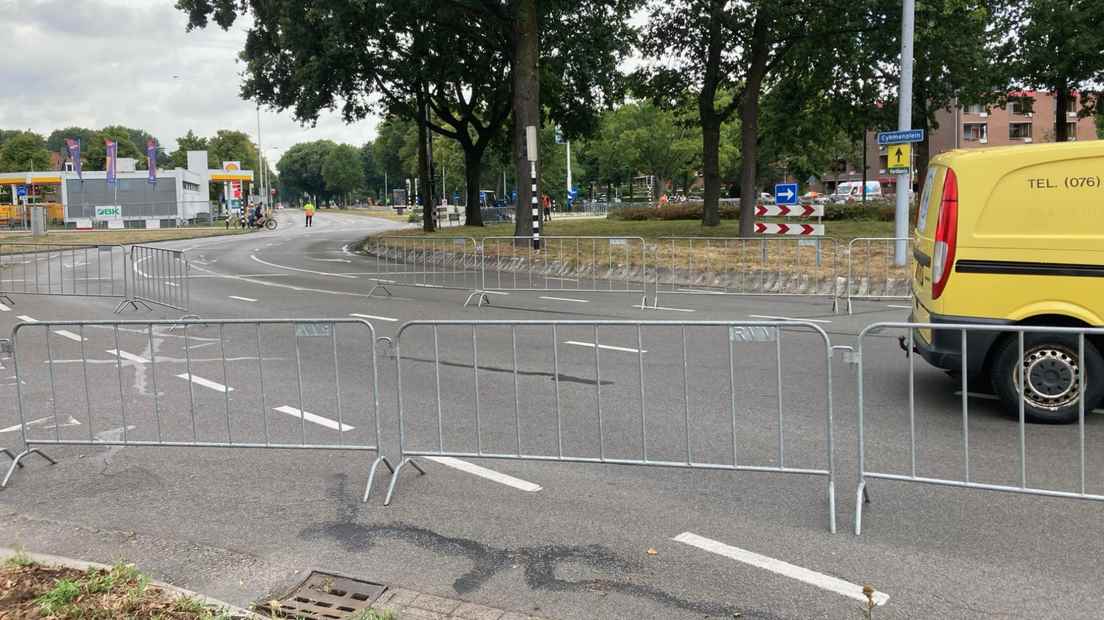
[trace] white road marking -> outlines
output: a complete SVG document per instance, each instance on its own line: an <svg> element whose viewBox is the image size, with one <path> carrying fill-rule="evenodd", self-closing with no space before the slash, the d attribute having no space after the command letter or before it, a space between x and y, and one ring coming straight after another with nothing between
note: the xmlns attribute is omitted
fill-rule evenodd
<svg viewBox="0 0 1104 620"><path fill-rule="evenodd" d="M890 308L901 309L911 310L913 306L901 305L888 305L886 306Z"/></svg>
<svg viewBox="0 0 1104 620"><path fill-rule="evenodd" d="M351 263L351 260L338 258L308 258L311 260L323 262L347 263L345 264Z"/></svg>
<svg viewBox="0 0 1104 620"><path fill-rule="evenodd" d="M818 572L726 544L688 532L676 536L673 540L759 568L827 590L865 603L867 599L861 586ZM876 591L871 595L876 605L883 606L889 601L889 595Z"/></svg>
<svg viewBox="0 0 1104 620"><path fill-rule="evenodd" d="M425 458L434 462L477 476L527 492L533 493L542 490L541 486L527 481L451 457L437 457L431 456Z"/></svg>
<svg viewBox="0 0 1104 620"><path fill-rule="evenodd" d="M996 401L1000 399L997 395L969 391L966 395L970 398L974 398L986 400L991 400ZM1104 408L1093 409L1091 413L1104 414ZM954 392L954 396L961 396L961 389Z"/></svg>
<svg viewBox="0 0 1104 620"><path fill-rule="evenodd" d="M337 421L308 412L304 412L296 408L287 405L274 408L274 410L283 413L335 430L339 430L343 433L356 428L350 425L342 423L340 425Z"/></svg>
<svg viewBox="0 0 1104 620"><path fill-rule="evenodd" d="M830 320L803 318L797 318L780 316L766 315L748 315L750 318L767 320L790 321L796 321L829 324L833 322Z"/></svg>
<svg viewBox="0 0 1104 620"><path fill-rule="evenodd" d="M28 323L35 323L39 322L38 320L26 315L18 315L17 318L23 322Z"/></svg>
<svg viewBox="0 0 1104 620"><path fill-rule="evenodd" d="M637 305L632 306L635 308L647 310L660 310L681 312L690 313L695 312L695 309L688 309L668 307L653 306Z"/></svg>
<svg viewBox="0 0 1104 620"><path fill-rule="evenodd" d="M509 293L500 291L481 291L484 293L490 295L494 295L505 296L509 295Z"/></svg>
<svg viewBox="0 0 1104 620"><path fill-rule="evenodd" d="M267 266L284 270L328 276L352 279L356 279L356 276L345 274L340 274L327 272L323 272L280 265L265 261L259 258L255 255L251 253L250 258L254 261Z"/></svg>
<svg viewBox="0 0 1104 620"><path fill-rule="evenodd" d="M559 301L581 303L589 303L589 300L569 298L554 297L548 296L540 296L537 298L546 300Z"/></svg>
<svg viewBox="0 0 1104 620"><path fill-rule="evenodd" d="M258 301L257 299L251 298L232 295L230 295L229 298L233 299L252 303Z"/></svg>
<svg viewBox="0 0 1104 620"><path fill-rule="evenodd" d="M89 264L86 262L81 262L79 263L72 263L74 264L63 263L64 268L73 268L77 267L86 266Z"/></svg>
<svg viewBox="0 0 1104 620"><path fill-rule="evenodd" d="M637 349L607 345L602 345L600 344L596 346L600 349L612 350L617 351L635 353L647 353L646 349L642 351ZM595 343L576 341L564 341L564 344L593 348L595 347Z"/></svg>
<svg viewBox="0 0 1104 620"><path fill-rule="evenodd" d="M217 391L225 393L226 392L233 391L233 387L228 387L213 381L195 375L193 374L183 373L175 376L185 380L189 380L198 385Z"/></svg>
<svg viewBox="0 0 1104 620"><path fill-rule="evenodd" d="M43 427L46 430L53 430L56 428L62 428L81 425L81 423L73 417L69 416L66 421L56 425L52 424ZM53 420L52 416L29 421L25 425L27 428L41 426ZM23 426L19 424L5 428L0 429L0 433L7 433L20 430Z"/></svg>
<svg viewBox="0 0 1104 620"><path fill-rule="evenodd" d="M400 320L396 318L364 314L354 313L350 313L349 316L358 318L369 319L374 319L389 322L397 322Z"/></svg>
<svg viewBox="0 0 1104 620"><path fill-rule="evenodd" d="M3 304L0 304L0 311L5 312L10 312L11 310L9 307Z"/></svg>
<svg viewBox="0 0 1104 620"><path fill-rule="evenodd" d="M106 350L107 353L134 362L142 364L150 363L151 361L140 356L124 351L115 350L111 349L112 350Z"/></svg>
<svg viewBox="0 0 1104 620"><path fill-rule="evenodd" d="M54 330L54 333L65 338L78 342L82 342L87 340L87 338L84 338L77 334L67 330Z"/></svg>

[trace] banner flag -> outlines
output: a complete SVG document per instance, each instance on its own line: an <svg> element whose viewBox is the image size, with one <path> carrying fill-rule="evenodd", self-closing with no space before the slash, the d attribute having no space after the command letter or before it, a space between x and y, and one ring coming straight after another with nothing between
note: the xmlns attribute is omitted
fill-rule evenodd
<svg viewBox="0 0 1104 620"><path fill-rule="evenodd" d="M66 142L68 154L73 166L73 170L77 173L79 179L83 180L81 162L81 147L79 139L68 139L67 137Z"/></svg>
<svg viewBox="0 0 1104 620"><path fill-rule="evenodd" d="M109 139L105 139L106 155L106 183L114 185L117 180L117 151L118 143Z"/></svg>
<svg viewBox="0 0 1104 620"><path fill-rule="evenodd" d="M148 183L155 184L157 176L157 142L152 138L147 141L147 151Z"/></svg>

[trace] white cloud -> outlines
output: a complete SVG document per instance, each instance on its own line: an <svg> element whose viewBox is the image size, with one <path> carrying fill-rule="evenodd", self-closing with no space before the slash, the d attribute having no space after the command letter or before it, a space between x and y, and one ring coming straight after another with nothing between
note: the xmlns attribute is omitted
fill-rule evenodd
<svg viewBox="0 0 1104 620"><path fill-rule="evenodd" d="M74 125L95 128L115 124L145 129L171 150L176 147L176 139L190 129L200 135L211 136L219 129L242 130L256 139L257 123L255 103L239 98L242 64L236 59L246 35L241 21L225 32L212 23L207 29L186 32L186 14L174 8L172 0L0 0L0 14L4 14L5 49L0 58L0 129L30 129L45 135L55 129ZM372 138L377 120L372 118L347 126L336 113L323 114L314 128L299 125L290 113L261 109L261 137L267 155L274 160L294 143L325 138L358 145Z"/></svg>

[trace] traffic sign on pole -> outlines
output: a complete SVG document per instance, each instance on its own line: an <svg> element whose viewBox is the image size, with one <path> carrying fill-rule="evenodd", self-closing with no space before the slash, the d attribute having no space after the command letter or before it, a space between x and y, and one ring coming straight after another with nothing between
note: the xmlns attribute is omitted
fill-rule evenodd
<svg viewBox="0 0 1104 620"><path fill-rule="evenodd" d="M758 217L822 217L824 213L824 205L758 205L755 214Z"/></svg>
<svg viewBox="0 0 1104 620"><path fill-rule="evenodd" d="M913 129L887 132L878 132L877 139L879 145L902 144L916 142L923 142L925 134L924 129Z"/></svg>
<svg viewBox="0 0 1104 620"><path fill-rule="evenodd" d="M888 147L887 156L888 171L892 174L908 174L911 170L911 144L894 144Z"/></svg>
<svg viewBox="0 0 1104 620"><path fill-rule="evenodd" d="M755 223L755 232L759 234L786 235L809 236L823 236L824 232L824 226L820 224L784 224L762 223Z"/></svg>
<svg viewBox="0 0 1104 620"><path fill-rule="evenodd" d="M799 201L798 191L798 183L781 183L775 185L775 202L779 205L796 205Z"/></svg>
<svg viewBox="0 0 1104 620"><path fill-rule="evenodd" d="M19 197L23 197L27 195L27 185L16 185L16 195Z"/></svg>

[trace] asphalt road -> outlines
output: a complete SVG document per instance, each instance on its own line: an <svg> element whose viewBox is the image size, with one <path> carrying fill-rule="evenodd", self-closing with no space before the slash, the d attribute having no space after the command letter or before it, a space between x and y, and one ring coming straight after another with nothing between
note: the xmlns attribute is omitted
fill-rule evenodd
<svg viewBox="0 0 1104 620"><path fill-rule="evenodd" d="M641 310L634 294L560 291L495 294L484 308L463 307L467 291L392 285L370 297L379 263L351 251L357 241L394 223L322 211L309 231L287 218L277 232L161 244L186 250L192 262L192 311L206 319L326 318L350 321L299 328L286 323L188 326L28 326L18 332L18 359L3 359L3 401L16 403L13 363L19 364L24 419L33 438L310 445L316 450L92 446L44 447L57 466L31 456L0 495L0 544L107 562L125 557L165 580L243 605L281 590L313 568L554 618L861 617L862 603L847 595L867 582L889 598L873 617L1097 617L1104 604L1098 581L1102 542L1099 503L874 480L860 537L851 534L857 476L856 369L837 356L829 363L823 337L813 328L784 328L778 342L746 342L722 326L549 324L553 321L697 321L813 319L835 345L856 345L855 333L869 323L904 319L899 302L860 302L853 317L834 313L826 300L664 295L661 310ZM867 469L909 473L908 362L889 333L864 342ZM920 475L958 477L963 469L961 398L952 379L916 363L916 464ZM984 396L969 398L970 471L977 481L1014 485L1019 479L1017 428ZM1079 483L1077 427L1027 426L1028 483L1072 491ZM398 407L400 374L404 441L407 450L525 454L530 460L464 458L460 464L418 460L426 475L404 467L391 506L381 505L390 476L381 467L368 504L360 501L376 451L355 449L379 446L392 461L399 453ZM115 319L112 299L19 295L0 318L5 333L23 317L45 321ZM827 469L827 370L833 377L837 534L828 533L828 478L814 474L732 471L733 457L740 467ZM1102 493L1104 415L1093 414L1086 425L1086 490ZM526 326L412 325L406 328L398 350L382 341L372 369L372 338L394 339L405 321L534 320ZM18 412L13 405L0 410L0 447L20 448ZM604 459L693 462L697 469L547 461ZM159 309L121 315L129 320L176 319L180 312Z"/></svg>

